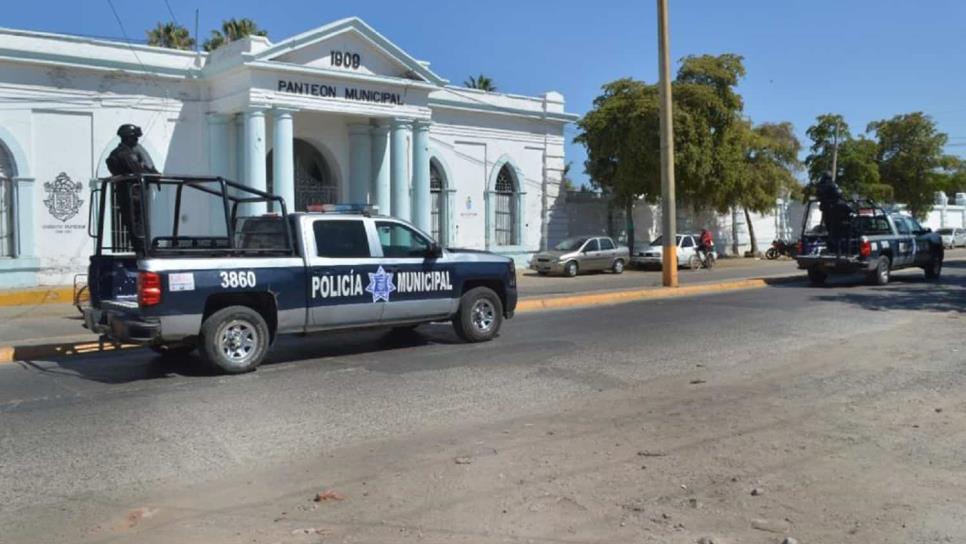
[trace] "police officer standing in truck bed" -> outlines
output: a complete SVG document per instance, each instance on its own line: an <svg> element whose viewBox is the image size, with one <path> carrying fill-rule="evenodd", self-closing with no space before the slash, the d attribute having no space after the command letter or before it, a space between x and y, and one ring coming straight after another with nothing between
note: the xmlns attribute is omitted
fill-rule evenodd
<svg viewBox="0 0 966 544"><path fill-rule="evenodd" d="M158 173L146 151L139 145L138 140L142 135L141 127L131 124L123 124L118 129L117 134L122 140L106 159L108 169L113 176L138 175L148 173L154 174ZM120 207L121 219L130 236L131 243L136 252L140 252L143 248L141 221L140 215L133 213L139 206L141 196L139 187L135 182L128 181L115 184L115 196Z"/></svg>

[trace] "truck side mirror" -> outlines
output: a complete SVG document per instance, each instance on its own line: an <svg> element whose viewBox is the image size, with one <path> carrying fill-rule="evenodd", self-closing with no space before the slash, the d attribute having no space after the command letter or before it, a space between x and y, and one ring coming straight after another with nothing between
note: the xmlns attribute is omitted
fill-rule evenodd
<svg viewBox="0 0 966 544"><path fill-rule="evenodd" d="M436 242L432 242L426 252L426 257L429 258L434 259L442 257L443 252L441 246Z"/></svg>

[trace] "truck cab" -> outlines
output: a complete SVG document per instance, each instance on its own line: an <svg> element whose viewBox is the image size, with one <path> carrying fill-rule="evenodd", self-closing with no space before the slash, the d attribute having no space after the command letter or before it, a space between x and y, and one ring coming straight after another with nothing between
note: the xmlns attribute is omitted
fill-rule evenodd
<svg viewBox="0 0 966 544"><path fill-rule="evenodd" d="M111 342L144 344L165 356L182 356L197 349L205 361L224 372L234 373L252 370L262 362L272 342L280 335L368 327L411 328L427 322L451 321L459 338L472 342L490 340L497 335L504 319L512 318L517 301L515 268L511 259L484 252L441 248L431 237L404 220L375 215L358 206L331 206L320 211L288 214L281 198L221 179L145 176L103 180L94 199L100 210L91 231L98 243L89 268L90 306L84 309L85 326ZM185 229L180 210L184 198L210 198L207 221ZM105 209L115 210L108 198L127 197L119 191L130 191L138 219L120 220L105 216ZM174 207L173 220L158 220L158 210ZM110 232L111 219L114 226L128 226L130 232ZM158 198L158 192L173 195L173 199Z"/></svg>

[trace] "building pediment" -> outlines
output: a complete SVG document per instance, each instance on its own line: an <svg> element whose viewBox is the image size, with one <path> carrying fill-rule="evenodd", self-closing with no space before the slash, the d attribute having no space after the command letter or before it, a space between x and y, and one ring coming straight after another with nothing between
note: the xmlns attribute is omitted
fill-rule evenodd
<svg viewBox="0 0 966 544"><path fill-rule="evenodd" d="M256 52L253 60L344 72L349 75L410 79L443 86L447 81L430 70L427 63L416 60L360 19L351 17L295 36Z"/></svg>

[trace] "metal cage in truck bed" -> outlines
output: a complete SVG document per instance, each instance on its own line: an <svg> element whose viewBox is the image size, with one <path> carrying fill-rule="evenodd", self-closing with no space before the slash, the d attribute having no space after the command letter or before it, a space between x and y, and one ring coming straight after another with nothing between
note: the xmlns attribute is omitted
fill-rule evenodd
<svg viewBox="0 0 966 544"><path fill-rule="evenodd" d="M218 177L141 174L100 179L92 194L88 232L96 241L95 256L105 253L132 253L152 257L176 256L181 257L239 255L290 255L295 252L293 233L287 217L286 204L281 197ZM129 205L121 205L120 200L126 198Z"/></svg>

